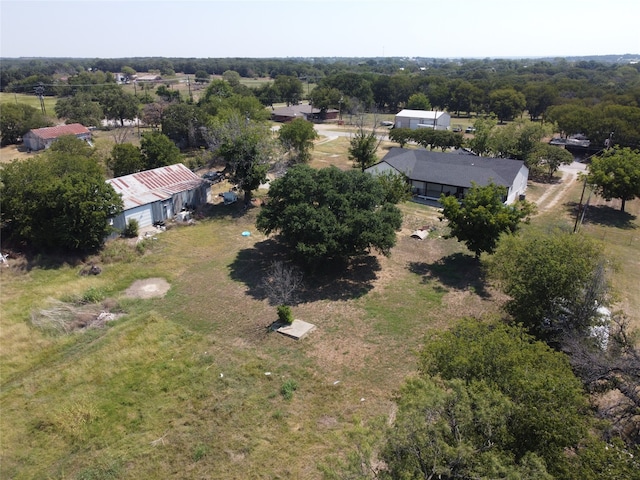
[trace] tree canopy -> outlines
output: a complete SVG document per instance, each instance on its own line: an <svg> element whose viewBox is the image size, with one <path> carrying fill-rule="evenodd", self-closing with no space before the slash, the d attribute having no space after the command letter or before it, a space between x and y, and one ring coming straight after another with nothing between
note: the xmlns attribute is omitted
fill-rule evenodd
<svg viewBox="0 0 640 480"><path fill-rule="evenodd" d="M539 338L547 340L557 340L559 336L578 331L583 337L595 318L597 307L607 303L601 268L604 263L602 246L586 236L564 232L553 232L548 235L529 231L527 235L502 238L494 256L485 260L489 275L510 298L505 307L516 321L520 322Z"/></svg>
<svg viewBox="0 0 640 480"><path fill-rule="evenodd" d="M356 170L342 171L334 167L317 170L304 165L297 165L289 170L284 176L271 182L269 201L258 214L257 228L266 234L277 232L280 238L302 262L313 265L328 259L346 259L367 254L373 249L387 255L396 242L396 231L401 225L402 214L395 205L384 202L384 191L382 185L373 176Z"/></svg>
<svg viewBox="0 0 640 480"><path fill-rule="evenodd" d="M514 205L505 205L503 201L506 194L506 188L491 183L486 186L480 186L473 184L461 202L453 196L441 196L440 201L443 207L441 219L447 219L450 230L448 237L455 237L462 242L478 257L482 252L493 253L500 237L503 233L512 234L519 229L521 221L527 221L529 216L533 213L534 205L523 200Z"/></svg>
<svg viewBox="0 0 640 480"><path fill-rule="evenodd" d="M579 381L573 374L566 357L526 334L522 327L465 319L451 329L427 341L420 355L420 379L407 383L400 393L396 424L392 429L385 456L394 478L428 478L439 475L443 478L508 478L516 473L529 475L533 478L544 478L565 473L572 463L565 449L579 447L581 441L588 436L590 421L588 405Z"/></svg>
<svg viewBox="0 0 640 480"><path fill-rule="evenodd" d="M141 142L141 151L145 165L145 169L152 169L175 164L181 161L180 151L170 138L160 132L154 131L142 133Z"/></svg>
<svg viewBox="0 0 640 480"><path fill-rule="evenodd" d="M593 158L588 168L587 182L595 186L597 193L608 200L615 198L621 199L621 211L624 211L626 202L640 196L640 152L627 147L616 147L606 151L600 156Z"/></svg>
<svg viewBox="0 0 640 480"><path fill-rule="evenodd" d="M122 209L122 200L105 180L100 167L95 159L82 153L83 141L70 137L69 143L79 142L78 148L53 150L26 160L13 162L0 170L0 209L3 223L14 240L23 241L34 248L88 251L100 247L109 233L108 217L115 215Z"/></svg>
<svg viewBox="0 0 640 480"><path fill-rule="evenodd" d="M212 147L225 162L229 180L244 191L244 201L246 206L250 203L253 190L257 189L262 183L266 182L269 163L274 151L274 140L269 127L265 124L244 119L236 112L224 121L219 121L212 130L211 136Z"/></svg>
<svg viewBox="0 0 640 480"><path fill-rule="evenodd" d="M3 103L0 109L0 126L1 146L17 143L22 136L32 129L44 127L51 125L41 112L35 108L23 103Z"/></svg>
<svg viewBox="0 0 640 480"><path fill-rule="evenodd" d="M278 132L279 139L285 149L290 152L294 152L296 163L302 163L307 162L310 158L310 152L313 147L313 140L317 139L318 135L312 123L301 118L297 118L281 126Z"/></svg>

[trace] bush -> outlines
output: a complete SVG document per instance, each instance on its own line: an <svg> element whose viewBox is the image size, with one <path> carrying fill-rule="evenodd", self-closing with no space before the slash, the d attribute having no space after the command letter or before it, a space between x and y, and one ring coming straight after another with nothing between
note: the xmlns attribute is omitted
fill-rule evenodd
<svg viewBox="0 0 640 480"><path fill-rule="evenodd" d="M134 219L130 219L127 223L127 224L122 234L126 237L129 238L133 238L138 236L139 232L139 223L138 221Z"/></svg>
<svg viewBox="0 0 640 480"><path fill-rule="evenodd" d="M291 307L287 305L281 305L277 307L277 312L279 321L283 323L290 324L293 322L293 315L291 309Z"/></svg>
<svg viewBox="0 0 640 480"><path fill-rule="evenodd" d="M298 386L296 381L291 379L284 381L280 391L285 400L291 400L293 397L293 393L297 390Z"/></svg>

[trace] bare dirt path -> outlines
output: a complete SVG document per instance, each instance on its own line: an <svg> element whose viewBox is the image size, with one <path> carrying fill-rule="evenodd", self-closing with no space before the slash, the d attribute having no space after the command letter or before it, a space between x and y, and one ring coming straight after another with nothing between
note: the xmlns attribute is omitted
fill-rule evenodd
<svg viewBox="0 0 640 480"><path fill-rule="evenodd" d="M577 181L579 173L586 171L586 165L579 162L573 162L572 164L561 166L559 170L562 175L561 179L557 184L548 187L544 193L537 201L538 210L537 214L543 213L555 207L559 202L563 200L567 192L574 182Z"/></svg>

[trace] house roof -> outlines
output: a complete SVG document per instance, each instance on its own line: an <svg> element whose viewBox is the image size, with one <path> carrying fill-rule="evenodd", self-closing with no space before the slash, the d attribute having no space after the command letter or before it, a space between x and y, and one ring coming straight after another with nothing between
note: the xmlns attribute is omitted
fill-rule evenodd
<svg viewBox="0 0 640 480"><path fill-rule="evenodd" d="M276 116L297 117L301 117L305 115L312 114L318 114L321 110L317 108L313 108L312 105L305 104L303 105L293 105L286 107L282 107L276 108L272 111L272 115Z"/></svg>
<svg viewBox="0 0 640 480"><path fill-rule="evenodd" d="M404 109L396 114L396 117L403 117L423 119L430 119L439 118L447 112L441 111L434 111L416 110Z"/></svg>
<svg viewBox="0 0 640 480"><path fill-rule="evenodd" d="M117 193L122 195L125 210L155 202L169 199L177 193L194 189L206 182L195 174L182 163L140 172L107 180Z"/></svg>
<svg viewBox="0 0 640 480"><path fill-rule="evenodd" d="M66 135L72 135L91 134L88 128L78 123L73 123L75 124L61 125L30 130L30 133L44 140L53 139Z"/></svg>
<svg viewBox="0 0 640 480"><path fill-rule="evenodd" d="M470 188L473 182L481 186L485 186L492 182L497 185L510 187L524 164L521 160L472 156L473 155L435 152L422 149L408 149L393 147L380 163L387 163L398 171L407 175L411 180L424 181L441 184Z"/></svg>

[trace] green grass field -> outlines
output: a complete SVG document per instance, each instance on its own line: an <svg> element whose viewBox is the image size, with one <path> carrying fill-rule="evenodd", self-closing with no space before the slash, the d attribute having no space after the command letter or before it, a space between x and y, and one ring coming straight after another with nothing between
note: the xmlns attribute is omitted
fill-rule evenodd
<svg viewBox="0 0 640 480"><path fill-rule="evenodd" d="M109 243L102 255L84 260L102 265L100 276L79 276L82 265L67 259L14 259L0 270L0 329L1 407L0 478L131 479L147 478L320 479L320 467L354 447L354 433L385 422L394 412L393 395L405 378L416 371L416 353L425 338L447 328L460 317L496 314L504 297L482 283L479 267L464 246L442 236L447 232L436 209L406 202L403 227L390 257L373 256L343 273L308 275L293 316L318 326L308 337L296 342L267 328L277 319L276 307L269 304L260 286L264 273L279 252L273 241L255 230L256 207L243 212L241 205L211 206L194 226L172 228L145 242L149 247L143 255L122 239ZM627 204L627 214L621 214L605 202L594 202L582 231L607 242L607 250L620 266L613 279L621 304L639 327L640 246L638 242L640 199ZM125 314L104 328L82 329L64 334L33 326L31 318L59 302L82 298L102 301L96 307ZM535 218L530 228L573 227L573 209L582 187L575 182L553 209ZM346 152L347 136L331 141L320 139L313 153L312 165L351 168ZM135 280L155 277L166 279L172 286L165 297L152 299L127 298L123 293ZM411 231L427 224L435 230L423 241L410 238ZM548 186L533 183L529 197L538 198Z"/></svg>
<svg viewBox="0 0 640 480"><path fill-rule="evenodd" d="M31 106L39 110L41 109L40 99L35 95L19 94L0 92L0 104L11 103L23 103ZM48 116L55 117L55 105L57 101L56 97L45 96L43 97L46 113Z"/></svg>

